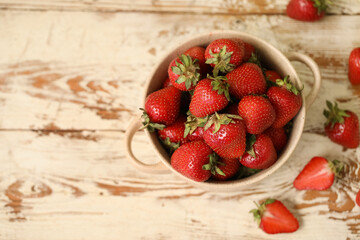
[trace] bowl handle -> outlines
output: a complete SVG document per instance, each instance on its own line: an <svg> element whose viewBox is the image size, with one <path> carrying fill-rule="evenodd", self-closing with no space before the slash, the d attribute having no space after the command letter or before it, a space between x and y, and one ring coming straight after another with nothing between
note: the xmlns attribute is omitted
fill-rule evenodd
<svg viewBox="0 0 360 240"><path fill-rule="evenodd" d="M306 55L296 52L291 52L286 54L287 58L291 61L298 61L303 63L308 66L311 70L313 74L314 78L314 83L312 88L309 94L306 96L305 101L306 110L308 110L316 98L321 86L321 74L319 68L317 64L313 59Z"/></svg>
<svg viewBox="0 0 360 240"><path fill-rule="evenodd" d="M127 159L138 169L144 172L149 173L154 173L158 174L168 173L171 171L161 162L160 162L153 164L146 164L137 159L132 152L131 143L136 132L142 127L141 116L139 115L137 116L136 116L132 119L130 124L125 133L125 151Z"/></svg>

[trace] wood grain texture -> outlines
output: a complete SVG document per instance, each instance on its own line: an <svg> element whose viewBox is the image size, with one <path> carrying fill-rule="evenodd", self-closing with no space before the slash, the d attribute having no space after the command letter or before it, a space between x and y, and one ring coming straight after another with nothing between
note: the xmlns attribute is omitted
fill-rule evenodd
<svg viewBox="0 0 360 240"><path fill-rule="evenodd" d="M43 13L6 11L1 13L0 38L0 50L7 54L0 56L0 99L2 106L0 113L4 116L0 121L0 129L46 129L50 130L67 129L125 130L129 118L139 112L144 84L156 63L166 52L181 42L197 34L214 30L229 29L247 32L265 39L284 52L297 51L308 54L316 60L321 68L323 78L327 81L339 81L347 83L346 68L349 51L359 45L360 25L360 16L331 16L324 21L310 25L291 20L283 16L215 16L211 18L201 15L184 17L188 15L124 13L119 14L109 13L63 13L53 12ZM295 64L300 74L308 71L304 65ZM311 76L309 72L302 79L311 85ZM185 24L179 25L180 20ZM293 29L299 30L294 34ZM348 26L345 30L342 26Z"/></svg>
<svg viewBox="0 0 360 240"><path fill-rule="evenodd" d="M353 201L360 186L360 149L346 150L330 141L324 134L322 110L326 99L339 101L341 107L352 109L360 117L360 89L351 87L347 80L346 62L351 49L360 45L360 16L328 16L326 20L311 24L299 23L281 15L266 16L262 15L219 15L210 17L206 15L142 13L144 9L134 4L135 13L60 12L56 11L41 12L4 10L0 11L0 128L0 201L3 206L0 211L0 239L135 239L274 239L360 240L360 208ZM136 114L141 104L141 93L145 82L159 58L178 43L196 34L214 30L229 29L248 32L265 39L284 52L299 51L313 57L320 66L324 81L318 97L307 113L304 133L293 155L285 165L264 181L236 193L210 193L191 186L172 175L151 175L142 173L132 167L125 158L123 139L130 117ZM317 155L346 162L346 175L326 191L296 191L292 186L293 179L310 158ZM248 211L254 207L253 201L259 201L269 197L279 198L300 220L300 229L293 234L270 236L259 230ZM157 162L156 157L143 133L139 132L134 139L133 148L137 157L147 163ZM42 9L59 10L67 4L71 7L75 2L80 10L86 1L69 1L65 2L31 1L33 5L44 4ZM312 73L300 63L293 63L304 84L304 95L310 91L312 84ZM17 9L30 9L29 3L19 2ZM220 3L214 1L206 4L211 9ZM105 3L88 1L89 5ZM285 6L285 1L276 1L281 5ZM183 11L179 5L174 11ZM193 4L204 4L201 0ZM118 11L115 5L111 10Z"/></svg>
<svg viewBox="0 0 360 240"><path fill-rule="evenodd" d="M354 204L354 198L359 185L359 152L355 150L342 151L341 147L332 143L322 134L305 133L292 157L281 169L261 183L253 185L237 193L221 194L209 193L191 186L171 174L156 176L139 173L127 162L119 146L123 136L116 132L96 131L87 134L98 140L72 138L69 134L63 136L52 133L47 135L32 131L25 132L2 132L0 139L7 144L0 150L0 168L2 172L0 182L2 208L0 234L6 239L48 239L48 235L55 232L51 239L116 239L121 235L123 239L179 239L178 232L182 232L182 239L226 239L230 238L253 239L289 239L289 235L269 236L258 230L248 210L254 207L253 201L258 201L270 197L279 198L300 219L301 228L295 233L290 235L292 239L347 239L357 239L360 235L360 208ZM292 186L292 179L313 155L322 155L332 159L336 158L347 163L347 175L332 186L330 190L320 192L312 191L296 191ZM147 149L141 153L137 152L138 156L149 161L157 161L152 151L146 148L146 140L140 132L134 145L138 149Z"/></svg>
<svg viewBox="0 0 360 240"><path fill-rule="evenodd" d="M119 11L139 12L155 12L160 13L164 12L183 13L219 14L284 14L289 0L258 0L254 1L232 0L216 1L218 0L199 0L195 1L191 0L139 0L135 1L125 0L118 1L100 0L70 0L66 1L52 0L35 0L31 1L19 0L0 0L0 9L33 10L77 11L121 12ZM357 0L338 0L333 2L328 9L328 13L333 14L360 14L360 2Z"/></svg>

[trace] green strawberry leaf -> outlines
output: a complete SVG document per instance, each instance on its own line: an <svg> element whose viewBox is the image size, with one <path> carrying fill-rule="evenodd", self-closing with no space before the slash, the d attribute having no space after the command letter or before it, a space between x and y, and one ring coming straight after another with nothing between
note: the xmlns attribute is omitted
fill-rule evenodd
<svg viewBox="0 0 360 240"><path fill-rule="evenodd" d="M275 199L274 199L268 198L270 199L266 199L264 203L266 205L270 204L275 202Z"/></svg>
<svg viewBox="0 0 360 240"><path fill-rule="evenodd" d="M190 111L188 111L187 114L188 115L187 120L185 123L184 138L185 138L190 134L191 134L199 127L204 127L207 122L209 117L207 116L202 118L198 118L192 115Z"/></svg>
<svg viewBox="0 0 360 240"><path fill-rule="evenodd" d="M246 152L253 157L256 158L256 156L253 146L256 141L256 135L251 134L251 136L250 134L248 138L247 136L246 147Z"/></svg>
<svg viewBox="0 0 360 240"><path fill-rule="evenodd" d="M225 173L217 166L220 165L225 165L224 163L219 161L219 157L215 152L209 155L209 163L203 165L202 168L204 170L209 170L213 176L214 175L218 174L224 176L225 176Z"/></svg>
<svg viewBox="0 0 360 240"><path fill-rule="evenodd" d="M230 64L231 57L233 53L234 52L227 52L227 49L226 44L220 51L219 53L213 53L211 49L210 48L209 53L212 57L213 58L208 58L206 61L207 64L215 64L213 71L214 78L215 76L216 78L219 74L219 72L220 72L225 74L231 71L235 68L235 65L234 64Z"/></svg>
<svg viewBox="0 0 360 240"><path fill-rule="evenodd" d="M343 173L345 165L344 162L342 162L338 160L332 160L334 161L329 161L329 166L332 171L338 178L342 177L341 174Z"/></svg>
<svg viewBox="0 0 360 240"><path fill-rule="evenodd" d="M200 79L200 68L198 63L198 59L191 60L193 59L188 55L183 54L178 57L179 58L181 62L175 61L176 66L172 66L171 68L172 72L178 75L180 75L176 81L176 83L180 84L185 82L185 86L187 90L191 88L193 86L195 86Z"/></svg>
<svg viewBox="0 0 360 240"><path fill-rule="evenodd" d="M169 137L165 138L167 139L162 139L160 138L161 141L165 147L169 150L170 154L171 156L172 154L175 150L179 148L180 144L180 142L176 143L171 142Z"/></svg>
<svg viewBox="0 0 360 240"><path fill-rule="evenodd" d="M317 10L317 14L320 15L321 15L321 13L326 11L328 7L328 5L330 5L333 3L329 0L312 0L313 4L313 5Z"/></svg>
<svg viewBox="0 0 360 240"><path fill-rule="evenodd" d="M289 76L285 76L285 78L283 79L278 79L276 80L276 84L281 87L284 87L289 91L296 95L298 95L300 91L289 81Z"/></svg>
<svg viewBox="0 0 360 240"><path fill-rule="evenodd" d="M143 127L139 128L142 129L143 129L147 128L149 132L154 132L156 130L163 130L166 126L163 124L155 123L151 122L149 115L146 112L143 108L138 108L143 112L142 117L141 115Z"/></svg>
<svg viewBox="0 0 360 240"><path fill-rule="evenodd" d="M220 129L221 125L227 125L234 122L233 119L242 119L241 117L237 115L225 114L219 114L216 112L210 116L207 122L204 127L204 129L205 131L211 127L214 123L214 130L213 132L214 134Z"/></svg>
<svg viewBox="0 0 360 240"><path fill-rule="evenodd" d="M345 120L344 118L351 116L347 113L347 110L340 109L336 101L334 105L331 101L326 100L326 105L328 108L329 109L324 109L323 114L326 118L325 126L327 126L331 123L330 128L332 129L336 123L343 124Z"/></svg>
<svg viewBox="0 0 360 240"><path fill-rule="evenodd" d="M224 76L222 76L212 77L208 75L208 78L211 79L212 79L211 85L212 85L214 91L218 91L217 92L219 95L224 94L227 100L229 101L231 100L229 92L229 88L230 86L228 82L227 83L228 79Z"/></svg>

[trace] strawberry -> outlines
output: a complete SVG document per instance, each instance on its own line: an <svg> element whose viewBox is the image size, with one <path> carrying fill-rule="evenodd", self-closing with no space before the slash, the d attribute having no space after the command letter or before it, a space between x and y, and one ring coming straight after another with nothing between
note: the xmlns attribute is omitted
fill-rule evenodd
<svg viewBox="0 0 360 240"><path fill-rule="evenodd" d="M206 124L204 128L204 132L203 137L206 143L220 156L224 158L238 158L243 155L246 145L246 136L245 127L241 120L239 116L235 115L219 114L216 113L210 117Z"/></svg>
<svg viewBox="0 0 360 240"><path fill-rule="evenodd" d="M168 126L167 126L161 130L158 130L158 135L160 139L164 144L167 147L171 150L175 150L177 148L181 145L189 141L187 138L184 138L185 125L186 117L182 115L180 115L174 123Z"/></svg>
<svg viewBox="0 0 360 240"><path fill-rule="evenodd" d="M206 48L205 53L206 63L211 65L214 69L213 70L214 77L218 76L219 72L223 73L227 73L231 71L241 64L243 60L244 54L244 44L230 39L217 39L210 43Z"/></svg>
<svg viewBox="0 0 360 240"><path fill-rule="evenodd" d="M198 118L194 116L189 112L188 111L188 116L186 121L185 124L185 128L184 137L188 139L190 141L203 140L203 134L204 130L203 128L205 125L208 119L208 117L200 118Z"/></svg>
<svg viewBox="0 0 360 240"><path fill-rule="evenodd" d="M162 87L165 88L172 85L171 80L170 82L170 78L166 78L164 82L163 83Z"/></svg>
<svg viewBox="0 0 360 240"><path fill-rule="evenodd" d="M287 7L286 12L289 17L297 20L310 22L319 20L323 17L326 11L329 0L292 0L288 3Z"/></svg>
<svg viewBox="0 0 360 240"><path fill-rule="evenodd" d="M203 166L210 162L210 156L213 152L209 146L203 141L195 141L189 142L184 144L177 149L175 151L171 157L171 164L174 169L183 175L195 181L201 182L205 181L209 179L211 175L211 171L203 169Z"/></svg>
<svg viewBox="0 0 360 240"><path fill-rule="evenodd" d="M268 80L274 83L276 83L276 80L279 79L283 79L278 72L271 70L266 70L265 73L265 75L267 79Z"/></svg>
<svg viewBox="0 0 360 240"><path fill-rule="evenodd" d="M227 106L223 111L225 113L227 113L233 115L239 115L238 110L238 104L240 103L236 102L234 103L232 103Z"/></svg>
<svg viewBox="0 0 360 240"><path fill-rule="evenodd" d="M288 138L284 128L276 128L270 127L263 133L269 136L278 154L279 153L280 153L286 145L287 143Z"/></svg>
<svg viewBox="0 0 360 240"><path fill-rule="evenodd" d="M184 52L185 55L189 55L192 59L197 59L200 68L200 72L201 76L206 76L207 73L210 68L210 66L209 65L204 62L206 62L205 55L205 48L198 46L196 46L189 49Z"/></svg>
<svg viewBox="0 0 360 240"><path fill-rule="evenodd" d="M299 190L325 190L331 187L334 181L335 175L339 176L339 175L342 170L344 166L340 161L335 160L331 162L326 159L322 157L317 157L312 158L305 166L296 178L293 183L294 187Z"/></svg>
<svg viewBox="0 0 360 240"><path fill-rule="evenodd" d="M218 180L221 181L227 180L235 176L238 172L240 167L240 163L237 158L233 159L226 158L222 158L218 161L217 166L224 174L223 175L216 172L215 175L212 175L212 179Z"/></svg>
<svg viewBox="0 0 360 240"><path fill-rule="evenodd" d="M244 53L243 62L247 62L254 53L255 55L255 48L250 44L246 42L244 42L244 51L245 49Z"/></svg>
<svg viewBox="0 0 360 240"><path fill-rule="evenodd" d="M254 216L255 219L258 223L260 227L264 232L269 234L288 233L295 232L299 228L299 224L297 219L293 215L283 204L283 203L277 200L273 199L266 199L260 206L256 204L258 208L250 211Z"/></svg>
<svg viewBox="0 0 360 240"><path fill-rule="evenodd" d="M160 129L166 126L161 124L169 125L175 122L179 114L180 109L181 91L173 86L168 86L170 87L163 88L152 93L147 96L145 100L145 107L143 116L144 122L143 121L144 127L147 127L150 131L156 129Z"/></svg>
<svg viewBox="0 0 360 240"><path fill-rule="evenodd" d="M327 119L325 126L325 130L326 134L330 139L330 140L347 148L357 148L359 145L359 121L357 115L351 111L347 110L339 109L336 101L334 106L330 101L326 101L327 106L330 110L324 110L323 114Z"/></svg>
<svg viewBox="0 0 360 240"><path fill-rule="evenodd" d="M258 135L251 135L248 140L247 145L247 150L240 160L241 164L249 168L256 169L265 169L269 167L275 163L277 159L277 154L275 149L271 140L268 136L264 134Z"/></svg>
<svg viewBox="0 0 360 240"><path fill-rule="evenodd" d="M260 134L274 123L275 119L275 111L269 100L262 96L256 96L250 95L244 97L239 103L238 107L238 111L239 115L243 118L248 133L255 134Z"/></svg>
<svg viewBox="0 0 360 240"><path fill-rule="evenodd" d="M203 140L203 135L204 131L203 127L197 127L192 133L187 136L187 139L190 141L194 141Z"/></svg>
<svg viewBox="0 0 360 240"><path fill-rule="evenodd" d="M168 70L168 75L170 79L172 85L179 89L183 91L187 91L192 90L200 79L201 75L198 60L193 58L189 55L182 54L182 55L173 60L170 64Z"/></svg>
<svg viewBox="0 0 360 240"><path fill-rule="evenodd" d="M267 86L264 76L260 67L253 63L245 63L243 64L226 75L226 77L230 86L229 88L230 94L239 99L247 95L252 94L263 94L266 92Z"/></svg>
<svg viewBox="0 0 360 240"><path fill-rule="evenodd" d="M285 126L299 111L302 105L302 100L300 92L296 88L295 86L291 84L288 80L288 75L282 80L278 79L276 82L277 86L270 87L267 92L267 97L268 95L269 100L274 108L276 113L276 117L272 127L276 128L280 128Z"/></svg>
<svg viewBox="0 0 360 240"><path fill-rule="evenodd" d="M252 53L255 53L255 48L250 44L243 41L242 39L238 38L233 38L230 40L232 40L238 43L240 47L244 49L244 53L243 57L242 62L246 62L251 57Z"/></svg>
<svg viewBox="0 0 360 240"><path fill-rule="evenodd" d="M201 118L220 110L226 107L230 99L228 91L228 84L224 81L225 77L216 77L218 78L211 79L207 78L200 81L195 88L193 96L191 100L189 108L191 113L196 117Z"/></svg>
<svg viewBox="0 0 360 240"><path fill-rule="evenodd" d="M360 205L360 190L359 190L356 196L356 202L359 207Z"/></svg>
<svg viewBox="0 0 360 240"><path fill-rule="evenodd" d="M348 77L351 83L351 84L356 85L360 84L360 48L356 48L351 51L348 62Z"/></svg>

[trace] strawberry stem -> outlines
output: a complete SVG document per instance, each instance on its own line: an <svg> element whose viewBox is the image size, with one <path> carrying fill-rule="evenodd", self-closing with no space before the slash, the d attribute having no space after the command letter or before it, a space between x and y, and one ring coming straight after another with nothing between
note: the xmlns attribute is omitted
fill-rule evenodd
<svg viewBox="0 0 360 240"><path fill-rule="evenodd" d="M228 79L224 76L211 77L209 74L207 77L208 78L212 80L211 84L213 88L211 89L218 92L216 93L220 94L218 95L224 94L227 100L230 101L229 86Z"/></svg>
<svg viewBox="0 0 360 240"><path fill-rule="evenodd" d="M191 88L193 86L195 86L200 79L200 72L199 74L200 68L198 63L198 59L191 60L193 59L188 55L182 54L182 55L178 57L180 59L181 63L177 61L175 61L176 66L172 66L171 68L172 72L178 75L180 75L176 81L176 83L180 84L184 82L187 90Z"/></svg>
<svg viewBox="0 0 360 240"><path fill-rule="evenodd" d="M194 116L188 111L187 115L188 113L187 122L186 120L185 125L184 138L185 138L190 134L191 134L199 127L204 127L207 122L209 117L207 116L203 118L198 118Z"/></svg>
<svg viewBox="0 0 360 240"><path fill-rule="evenodd" d="M255 135L252 134L247 137L246 146L246 152L252 156L252 157L256 158L256 154L255 153L254 148L253 146L256 141L256 135Z"/></svg>
<svg viewBox="0 0 360 240"><path fill-rule="evenodd" d="M210 55L214 58L210 58L206 60L206 63L209 64L215 64L213 71L214 76L217 77L220 71L222 73L227 73L231 71L235 68L235 65L234 64L230 64L230 60L233 53L234 52L227 52L226 48L226 44L219 52L220 53L213 53L211 49L209 51Z"/></svg>
<svg viewBox="0 0 360 240"><path fill-rule="evenodd" d="M349 116L346 112L346 110L340 109L336 101L335 104L333 104L329 101L327 99L326 104L329 110L325 109L324 108L323 114L327 119L325 126L329 126L327 125L331 124L331 128L333 128L336 123L340 123L340 124L344 123L344 117L349 117Z"/></svg>
<svg viewBox="0 0 360 240"><path fill-rule="evenodd" d="M179 149L180 143L180 142L175 143L170 141L170 139L168 136L166 139L162 139L160 138L161 141L168 150L169 150L170 154L171 155L178 147Z"/></svg>
<svg viewBox="0 0 360 240"><path fill-rule="evenodd" d="M214 175L218 174L222 176L226 176L224 172L217 166L220 165L225 165L225 163L219 161L219 157L215 152L209 155L209 163L202 166L202 169L205 170L210 170L211 174Z"/></svg>
<svg viewBox="0 0 360 240"><path fill-rule="evenodd" d="M287 90L295 94L296 95L298 95L301 90L299 91L289 80L289 76L285 76L285 78L283 79L278 79L277 78L276 83L278 86L286 88Z"/></svg>
<svg viewBox="0 0 360 240"><path fill-rule="evenodd" d="M220 129L221 125L227 125L230 123L234 123L233 119L242 119L241 117L237 115L227 114L218 114L216 111L214 114L209 117L209 119L205 125L204 128L205 131L211 127L214 123L214 130L213 132L214 134Z"/></svg>
<svg viewBox="0 0 360 240"><path fill-rule="evenodd" d="M326 11L328 7L328 5L330 5L333 3L329 0L311 0L313 1L313 5L317 10L317 14L320 15L321 15L321 13Z"/></svg>
<svg viewBox="0 0 360 240"><path fill-rule="evenodd" d="M141 115L143 127L140 128L140 130L147 128L150 131L148 132L153 132L157 129L158 130L163 130L166 126L163 124L155 123L151 122L149 115L146 112L143 108L138 108L143 111L142 117Z"/></svg>
<svg viewBox="0 0 360 240"><path fill-rule="evenodd" d="M329 161L329 164L330 168L335 175L336 176L340 178L341 176L342 171L343 173L344 167L344 163L338 160L332 160L334 161Z"/></svg>

